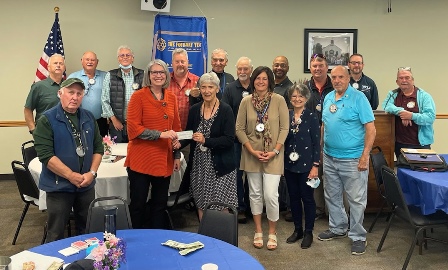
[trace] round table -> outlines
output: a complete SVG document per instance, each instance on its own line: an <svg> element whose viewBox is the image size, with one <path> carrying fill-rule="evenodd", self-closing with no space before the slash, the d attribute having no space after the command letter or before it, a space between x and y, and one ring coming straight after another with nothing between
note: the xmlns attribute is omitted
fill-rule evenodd
<svg viewBox="0 0 448 270"><path fill-rule="evenodd" d="M234 269L248 269L255 270L264 268L256 259L243 250L220 240L194 233L188 232L168 230L134 230L121 230L117 231L117 237L124 239L127 245L126 256L127 262L120 267L120 269L134 269L195 270L201 269L202 265L208 263L218 264L219 270ZM67 263L82 259L86 256L85 251L81 251L77 254L67 257L57 252L64 248L69 247L71 243L79 240L83 241L91 237L96 237L102 239L102 233L93 233L64 239L39 246L30 249L30 251L44 255L57 257L62 259ZM191 243L197 241L204 243L204 248L184 256L180 255L176 249L161 245L168 240L172 240L184 243Z"/></svg>
<svg viewBox="0 0 448 270"><path fill-rule="evenodd" d="M127 143L120 143L112 146L112 157L109 159L104 159L101 163L98 169L95 187L95 198L111 196L120 196L129 202L130 195L129 192L129 186L128 175L125 166L124 168L125 157L115 162L111 162L115 156L126 156L127 152ZM181 169L178 171L173 173L170 181L169 192L174 192L178 191L182 178L187 166L184 158L181 154ZM42 169L42 164L37 157L30 162L28 167L37 185L38 185L40 176ZM38 202L39 208L41 210L47 209L46 202L46 192L41 190Z"/></svg>

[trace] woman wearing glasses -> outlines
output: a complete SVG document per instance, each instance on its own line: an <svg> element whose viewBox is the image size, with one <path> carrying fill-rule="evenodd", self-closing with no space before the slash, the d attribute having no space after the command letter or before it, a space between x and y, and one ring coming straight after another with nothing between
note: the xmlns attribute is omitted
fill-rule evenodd
<svg viewBox="0 0 448 270"><path fill-rule="evenodd" d="M306 85L300 84L294 84L289 90L289 99L294 109L289 114L290 127L288 136L285 142L285 169L284 173L289 192L291 208L295 229L291 236L287 238L287 243L293 243L304 237L301 246L304 249L309 248L313 241L313 230L316 213L316 204L314 198L314 190L311 186L307 185L307 180L318 177L318 172L320 156L320 129L317 114L304 107L311 95L310 91ZM305 216L305 231L302 225L302 203Z"/></svg>
<svg viewBox="0 0 448 270"><path fill-rule="evenodd" d="M133 228L166 228L164 212L167 204L170 179L173 170L179 170L180 164L180 152L172 150L179 148L180 144L177 140L177 131L181 130L177 101L175 95L170 91L165 91L171 81L166 63L157 59L150 62L144 71L143 88L133 94L129 102L127 114L127 128L129 139L128 150L125 164L127 168L130 184L130 212ZM149 215L149 226L145 224L146 216L146 204L150 184L151 186L151 197Z"/></svg>
<svg viewBox="0 0 448 270"><path fill-rule="evenodd" d="M269 226L267 248L274 251L277 247L276 224L279 217L278 188L280 177L283 172L284 162L283 145L288 134L289 124L288 108L283 97L273 92L275 84L272 70L268 67L260 66L253 71L250 81L250 86L255 92L251 95L247 96L241 101L236 122L236 135L243 146L241 159L240 168L245 171L249 182L249 195L251 208L255 225L255 232L253 244L255 248L263 248L263 233L261 223L261 217L263 210L263 203L266 203L266 210Z"/></svg>
<svg viewBox="0 0 448 270"><path fill-rule="evenodd" d="M198 215L201 220L206 205L210 202L219 202L228 204L235 207L237 206L236 173L236 169L234 157L234 149L235 123L233 113L231 107L225 103L220 102L216 96L219 91L220 81L215 73L204 73L200 78L199 82L199 86L203 102L193 105L189 112L186 130L193 130L192 140L183 140L181 143L183 147L190 143L190 156L189 161L191 165L191 181L190 190L193 197L198 208ZM211 209L223 210L223 207L217 206L212 206Z"/></svg>

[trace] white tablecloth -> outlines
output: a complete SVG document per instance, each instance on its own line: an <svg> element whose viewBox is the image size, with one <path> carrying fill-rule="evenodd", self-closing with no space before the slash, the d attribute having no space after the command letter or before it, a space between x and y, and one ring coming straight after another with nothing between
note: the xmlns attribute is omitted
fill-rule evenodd
<svg viewBox="0 0 448 270"><path fill-rule="evenodd" d="M95 197L120 196L124 198L128 203L130 202L129 185L128 177L126 169L124 166L125 158L124 158L114 163L108 162L108 160L103 160L100 165L97 174L95 189ZM169 189L169 192L174 192L178 191L182 178L187 166L184 158L182 154L181 159L181 170L172 173ZM29 169L36 183L38 184L41 171L42 171L42 165L39 160L36 158L29 163ZM112 146L112 155L125 156L127 152L127 143L121 143ZM46 192L41 190L40 189L39 204L39 210L46 210Z"/></svg>

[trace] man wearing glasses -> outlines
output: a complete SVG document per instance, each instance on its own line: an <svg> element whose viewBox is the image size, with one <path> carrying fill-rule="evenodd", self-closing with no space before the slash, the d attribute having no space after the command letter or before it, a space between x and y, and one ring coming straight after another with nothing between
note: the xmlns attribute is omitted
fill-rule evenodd
<svg viewBox="0 0 448 270"><path fill-rule="evenodd" d="M369 101L371 106L372 110L376 110L379 104L378 91L375 82L370 78L363 73L363 69L364 65L363 60L363 56L360 54L354 54L350 56L348 65L350 73L351 78L350 79L350 84L356 89L364 93Z"/></svg>
<svg viewBox="0 0 448 270"><path fill-rule="evenodd" d="M414 81L413 74L410 67L399 67L396 81L398 88L389 92L385 100L383 101L382 106L386 112L390 113L395 115L395 154L398 160L401 148L430 149L430 145L434 142L434 133L433 124L435 120L436 110L434 101L430 94L422 89L414 85Z"/></svg>
<svg viewBox="0 0 448 270"><path fill-rule="evenodd" d="M211 58L212 71L216 73L220 81L220 88L217 94L217 98L221 101L226 86L230 83L235 81L234 77L230 74L225 72L224 69L227 65L228 61L228 53L223 49L219 48L212 51ZM198 90L198 92L191 93L190 98L190 107L196 103L201 102L202 98Z"/></svg>
<svg viewBox="0 0 448 270"><path fill-rule="evenodd" d="M127 107L131 96L136 90L141 89L144 72L143 70L133 67L134 55L132 50L127 46L123 45L118 48L117 53L119 68L111 70L106 74L103 84L102 97L101 95L102 109L103 111L102 116L109 119L109 131L111 138L116 136L115 143L127 143L128 139L126 127L126 119Z"/></svg>
<svg viewBox="0 0 448 270"><path fill-rule="evenodd" d="M96 69L99 61L96 54L92 51L88 51L83 54L81 59L82 69L73 73L68 76L68 78L77 78L83 81L85 87L85 91L84 96L82 102L82 108L90 111L94 116L97 122L100 131L100 135L103 137L108 134L108 124L106 118L101 117L102 111L101 97L103 85L104 77L105 79L106 72Z"/></svg>
<svg viewBox="0 0 448 270"><path fill-rule="evenodd" d="M312 54L310 61L310 71L312 75L311 79L305 83L310 90L311 96L309 100L306 104L306 107L313 112L317 114L320 124L322 124L322 105L326 95L333 90L333 86L330 78L327 73L328 73L328 64L326 58L323 54ZM315 189L314 195L316 204L316 220L325 216L325 201L324 194L323 185L319 185L319 187ZM322 179L323 171L323 166L320 166L318 175L320 179Z"/></svg>

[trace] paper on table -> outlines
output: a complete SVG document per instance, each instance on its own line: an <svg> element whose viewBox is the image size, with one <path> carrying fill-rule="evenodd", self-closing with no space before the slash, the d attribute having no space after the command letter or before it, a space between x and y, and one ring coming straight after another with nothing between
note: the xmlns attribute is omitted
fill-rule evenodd
<svg viewBox="0 0 448 270"><path fill-rule="evenodd" d="M193 133L193 131L191 130L187 130L189 131L176 132L178 137L178 140L191 139L192 139Z"/></svg>
<svg viewBox="0 0 448 270"><path fill-rule="evenodd" d="M68 247L58 251L61 254L67 257L67 256L71 256L71 255L79 253L80 251L79 249L72 247Z"/></svg>
<svg viewBox="0 0 448 270"><path fill-rule="evenodd" d="M59 258L55 257L47 256L43 255L33 252L25 250L12 256L11 257L12 262L11 263L12 269L22 269L22 266L24 262L33 261L35 264L35 269L46 269L55 261L59 262L63 262L63 260Z"/></svg>

